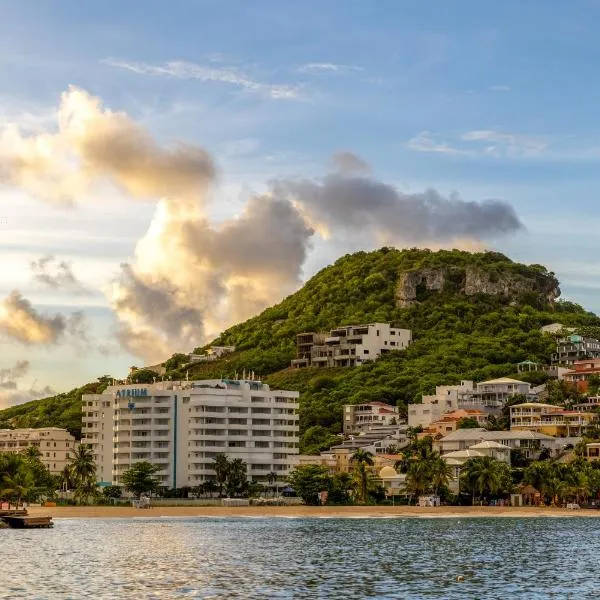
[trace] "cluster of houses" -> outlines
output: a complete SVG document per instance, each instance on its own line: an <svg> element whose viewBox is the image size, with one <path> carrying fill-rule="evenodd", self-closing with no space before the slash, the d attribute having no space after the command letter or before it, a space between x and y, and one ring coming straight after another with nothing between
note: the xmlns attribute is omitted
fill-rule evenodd
<svg viewBox="0 0 600 600"><path fill-rule="evenodd" d="M405 488L405 475L398 473L394 467L415 431L418 437L432 436L434 448L453 469L452 491L457 492L461 467L471 458L489 456L510 464L515 450L524 459L535 460L543 453L556 457L563 456L597 427L600 410L600 396L589 391L590 378L600 376L600 341L572 334L557 341L557 350L553 357L553 364L544 368L553 376L570 384L583 394L583 400L568 408L547 403L548 393L545 385L533 386L528 382L506 377L476 383L464 379L457 385L437 386L434 394L422 396L422 402L408 405L406 421L395 407L379 401L345 406L343 416L343 441L317 456L298 456L299 464L320 464L335 472L349 472L352 467L352 455L359 448L374 454L374 468L389 495L402 494ZM492 431L486 427L491 419L503 417L508 403L510 430ZM600 443L588 443L587 460L600 460ZM543 367L531 361L524 361L518 368L519 372L539 370ZM523 402L513 403L515 396L523 398Z"/></svg>

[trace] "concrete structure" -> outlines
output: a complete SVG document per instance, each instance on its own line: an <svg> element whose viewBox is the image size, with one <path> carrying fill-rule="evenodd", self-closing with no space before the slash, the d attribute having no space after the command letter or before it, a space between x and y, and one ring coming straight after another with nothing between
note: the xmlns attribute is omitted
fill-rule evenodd
<svg viewBox="0 0 600 600"><path fill-rule="evenodd" d="M506 446L510 449L520 449L526 458L531 459L537 458L542 448L546 447L551 450L556 451L561 450L564 440L559 441L552 437L538 432L530 431L487 431L483 429L460 429L438 440L433 440L433 449L443 455L455 451L468 449L477 444L484 441L492 441Z"/></svg>
<svg viewBox="0 0 600 600"><path fill-rule="evenodd" d="M531 403L525 403L510 407L511 430L527 430L536 431L556 437L580 437L585 435L590 427L594 426L596 415L592 410L568 410L554 405Z"/></svg>
<svg viewBox="0 0 600 600"><path fill-rule="evenodd" d="M523 394L527 400L533 401L537 400L540 393L544 390L544 386L532 389L529 383L505 377L478 383L474 385L472 381L464 380L458 386L436 386L436 394L422 397L422 404L408 404L408 424L412 427L421 426L425 428L435 421L439 421L447 413L458 410L475 410L483 412L487 416L500 414L503 407L507 401L516 395Z"/></svg>
<svg viewBox="0 0 600 600"><path fill-rule="evenodd" d="M393 406L382 402L377 401L362 404L350 405L344 405L343 410L343 431L345 435L358 433L369 429L374 426L398 425L400 420L398 407Z"/></svg>
<svg viewBox="0 0 600 600"><path fill-rule="evenodd" d="M586 460L591 462L595 461L600 460L600 442L586 443Z"/></svg>
<svg viewBox="0 0 600 600"><path fill-rule="evenodd" d="M564 376L565 381L571 383L581 392L587 392L589 379L593 376L600 377L600 359L596 358L574 362L571 369Z"/></svg>
<svg viewBox="0 0 600 600"><path fill-rule="evenodd" d="M541 416L559 410L558 406L541 403L523 403L514 405L509 408L510 414L510 426L511 430L528 430L539 431L541 426Z"/></svg>
<svg viewBox="0 0 600 600"><path fill-rule="evenodd" d="M328 334L309 332L302 333L297 335L297 357L292 361L291 366L297 368L310 366L323 367L334 367L359 366L366 362L375 360L385 353L394 350L401 350L406 348L412 340L412 331L391 327L389 323L369 323L371 324L342 326L331 330Z"/></svg>
<svg viewBox="0 0 600 600"><path fill-rule="evenodd" d="M235 351L235 346L212 346L208 348L205 354L190 354L189 359L190 363L203 362L208 362L216 360L222 357Z"/></svg>
<svg viewBox="0 0 600 600"><path fill-rule="evenodd" d="M275 472L285 477L297 463L299 439L298 410L298 392L274 390L258 381L222 380L208 380L189 382L162 382L149 385L110 385L102 395L83 395L83 442L91 445L97 465L99 481L119 484L122 473L136 462L147 461L161 467L157 475L164 487L195 486L215 478L214 459L218 454L226 454L230 459L239 458L248 463L248 474L251 481L265 481L268 473Z"/></svg>
<svg viewBox="0 0 600 600"><path fill-rule="evenodd" d="M471 398L475 390L473 382L466 380L462 380L459 385L436 386L436 392L432 395L423 395L421 404L408 404L408 425L411 427L427 427L432 423L441 419L444 414L451 412L459 409L459 402L463 403Z"/></svg>
<svg viewBox="0 0 600 600"><path fill-rule="evenodd" d="M468 410L458 409L442 416L442 418L432 423L423 430L419 437L432 436L443 436L458 429L460 422L464 419L475 419L479 426L484 426L488 419L488 415L479 410L472 409Z"/></svg>
<svg viewBox="0 0 600 600"><path fill-rule="evenodd" d="M487 456L506 463L510 465L510 448L503 444L490 440L477 443L466 449L449 452L442 455L442 457L445 461L453 470L449 488L454 494L459 492L460 475L463 465L469 460L475 458L481 458Z"/></svg>
<svg viewBox="0 0 600 600"><path fill-rule="evenodd" d="M297 466L301 467L311 465L326 467L331 475L339 472L338 460L337 459L335 453L328 452L324 452L318 455L297 455Z"/></svg>
<svg viewBox="0 0 600 600"><path fill-rule="evenodd" d="M41 452L40 460L52 474L60 474L68 464L77 443L74 437L65 429L53 427L42 428L4 429L0 430L0 453L20 453L31 447L35 447Z"/></svg>
<svg viewBox="0 0 600 600"><path fill-rule="evenodd" d="M552 356L552 364L571 366L578 361L595 358L600 358L600 340L573 334L564 338L560 338L557 342L556 352Z"/></svg>
<svg viewBox="0 0 600 600"><path fill-rule="evenodd" d="M387 497L400 495L406 493L406 474L399 473L391 466L385 466L378 471L378 478L385 489L385 493Z"/></svg>

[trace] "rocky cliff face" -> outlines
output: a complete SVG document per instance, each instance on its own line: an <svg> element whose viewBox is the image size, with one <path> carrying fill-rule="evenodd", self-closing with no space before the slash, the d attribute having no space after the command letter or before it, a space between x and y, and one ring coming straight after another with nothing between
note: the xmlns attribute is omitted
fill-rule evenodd
<svg viewBox="0 0 600 600"><path fill-rule="evenodd" d="M462 268L443 267L422 269L407 272L400 277L396 291L397 306L407 307L419 301L419 294L423 291L438 291L449 290L469 296L478 294L495 295L510 299L516 298L523 293L536 293L544 297L550 305L561 295L557 280L553 276L533 272L527 275L509 272L503 273L488 272L482 269L472 267Z"/></svg>

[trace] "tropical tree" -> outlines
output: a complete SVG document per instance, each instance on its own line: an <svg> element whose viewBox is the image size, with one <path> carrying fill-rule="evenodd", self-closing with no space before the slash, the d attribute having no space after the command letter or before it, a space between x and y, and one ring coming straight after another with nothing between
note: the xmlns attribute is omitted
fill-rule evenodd
<svg viewBox="0 0 600 600"><path fill-rule="evenodd" d="M215 472L217 485L219 486L219 496L223 496L223 488L227 481L230 468L230 464L227 455L223 454L217 454L214 459L215 464L213 468Z"/></svg>
<svg viewBox="0 0 600 600"><path fill-rule="evenodd" d="M359 496L360 500L363 504L367 502L369 477L369 472L367 468L374 465L373 455L369 452L359 447L352 456L351 461L354 465L354 470L358 485L359 491Z"/></svg>
<svg viewBox="0 0 600 600"><path fill-rule="evenodd" d="M268 482L272 489L274 485L276 489L275 494L276 495L278 495L278 473L277 473L273 471L268 473L266 477Z"/></svg>
<svg viewBox="0 0 600 600"><path fill-rule="evenodd" d="M488 497L505 491L510 484L510 470L507 464L487 456L470 458L461 468L460 483L461 490L471 493L473 505L475 501L475 497L482 498Z"/></svg>
<svg viewBox="0 0 600 600"><path fill-rule="evenodd" d="M349 504L352 500L352 493L355 488L355 481L350 473L343 472L337 473L330 477L328 495L328 503L337 504Z"/></svg>
<svg viewBox="0 0 600 600"><path fill-rule="evenodd" d="M290 485L301 499L308 505L320 505L320 500L319 494L323 491L329 491L331 483L329 473L327 468L319 465L303 465L295 468L289 475L287 479Z"/></svg>
<svg viewBox="0 0 600 600"><path fill-rule="evenodd" d="M35 491L35 481L32 472L23 465L13 474L4 476L1 485L1 495L14 500L17 510L25 497L26 498Z"/></svg>
<svg viewBox="0 0 600 600"><path fill-rule="evenodd" d="M159 489L160 481L155 475L160 469L160 466L152 464L146 461L143 461L135 463L121 475L121 482L126 490L132 493L138 498L143 494L150 494L155 492Z"/></svg>
<svg viewBox="0 0 600 600"><path fill-rule="evenodd" d="M432 488L435 495L438 495L442 488L447 488L452 478L453 468L438 454L436 453L430 457L428 465Z"/></svg>
<svg viewBox="0 0 600 600"><path fill-rule="evenodd" d="M237 497L242 496L247 493L248 487L247 464L242 459L236 458L229 462L229 465L226 482L226 491L229 497Z"/></svg>

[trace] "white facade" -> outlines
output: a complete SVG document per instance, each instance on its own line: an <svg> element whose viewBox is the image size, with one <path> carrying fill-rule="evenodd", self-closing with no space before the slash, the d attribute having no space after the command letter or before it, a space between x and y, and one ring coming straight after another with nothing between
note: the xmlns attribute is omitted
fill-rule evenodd
<svg viewBox="0 0 600 600"><path fill-rule="evenodd" d="M459 403L464 403L467 399L471 398L474 392L474 385L472 381L466 380L462 380L459 385L436 386L436 393L432 395L423 395L421 404L408 404L408 424L411 428L420 426L425 428L435 421L441 419L444 414L459 409Z"/></svg>
<svg viewBox="0 0 600 600"><path fill-rule="evenodd" d="M358 366L366 362L375 360L385 353L396 350L402 350L408 347L412 340L412 334L411 330L390 327L390 323L371 323L371 324L343 326L330 330L329 334L324 336L313 333L303 333L298 335L298 357L292 361L292 367L316 366L325 367L335 367Z"/></svg>
<svg viewBox="0 0 600 600"><path fill-rule="evenodd" d="M368 430L374 426L380 426L397 425L399 422L399 411L397 407L381 402L376 401L368 403L352 405L344 405L343 410L343 430L344 434L350 434Z"/></svg>
<svg viewBox="0 0 600 600"><path fill-rule="evenodd" d="M76 440L67 430L54 427L46 428L27 428L10 430L6 429L0 430L0 452L15 453L23 452L29 447L35 447L41 452L40 460L52 474L59 474L67 465L77 444Z"/></svg>
<svg viewBox="0 0 600 600"><path fill-rule="evenodd" d="M298 392L270 390L269 386L256 381L207 380L191 382L163 382L150 385L126 385L110 386L102 395L84 395L83 400L84 413L93 408L98 415L84 420L82 441L91 445L97 462L99 479L119 485L121 475L136 462L146 461L161 467L157 475L165 487L196 486L205 481L215 479L214 457L225 453L230 459L239 458L248 464L248 476L255 481L265 480L268 473L275 472L285 477L296 464L299 444Z"/></svg>

